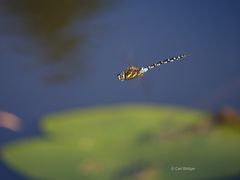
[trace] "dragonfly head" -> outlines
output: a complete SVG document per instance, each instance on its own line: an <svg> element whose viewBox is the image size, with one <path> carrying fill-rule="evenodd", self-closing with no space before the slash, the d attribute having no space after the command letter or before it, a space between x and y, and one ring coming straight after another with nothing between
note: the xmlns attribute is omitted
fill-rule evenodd
<svg viewBox="0 0 240 180"><path fill-rule="evenodd" d="M123 81L125 80L125 72L124 71L122 72L117 75L118 79L118 80Z"/></svg>

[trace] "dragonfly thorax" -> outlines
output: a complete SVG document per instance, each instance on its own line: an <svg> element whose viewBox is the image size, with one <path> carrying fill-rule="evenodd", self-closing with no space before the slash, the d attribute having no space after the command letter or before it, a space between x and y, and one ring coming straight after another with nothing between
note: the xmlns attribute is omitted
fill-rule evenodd
<svg viewBox="0 0 240 180"><path fill-rule="evenodd" d="M118 79L122 81L127 80L129 80L143 75L144 71L142 70L143 69L135 66L130 66L125 69L125 70L118 74Z"/></svg>

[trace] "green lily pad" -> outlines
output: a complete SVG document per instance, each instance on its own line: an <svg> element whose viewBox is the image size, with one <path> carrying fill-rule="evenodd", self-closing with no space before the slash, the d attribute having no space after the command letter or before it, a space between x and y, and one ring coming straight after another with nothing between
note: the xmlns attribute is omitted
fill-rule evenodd
<svg viewBox="0 0 240 180"><path fill-rule="evenodd" d="M41 125L43 135L39 137L28 138L6 145L2 150L3 158L7 165L24 175L34 179L148 179L213 179L213 178L234 176L240 172L240 145L239 141L240 137L240 132L235 128L228 126L210 124L211 114L204 112L185 108L169 107L163 107L147 105L125 105L121 106L117 106L94 108L82 110L74 110L58 113L48 115L42 118Z"/></svg>

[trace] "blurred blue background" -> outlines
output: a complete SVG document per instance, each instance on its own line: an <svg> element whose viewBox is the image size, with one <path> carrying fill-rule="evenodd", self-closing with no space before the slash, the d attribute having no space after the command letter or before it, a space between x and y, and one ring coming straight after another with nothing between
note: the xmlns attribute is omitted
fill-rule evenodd
<svg viewBox="0 0 240 180"><path fill-rule="evenodd" d="M231 106L239 111L240 105L240 35L239 13L240 2L236 0L203 1L177 0L164 1L154 0L111 1L105 0L80 1L74 0L67 1L61 0L42 1L18 0L0 0L0 9L0 111L10 112L21 118L23 126L21 132L14 132L4 128L0 128L0 144L2 145L16 139L39 134L38 119L46 113L78 107L86 107L133 102L179 105L215 111L224 106ZM192 54L186 61L165 65L146 74L143 83L137 80L122 82L118 81L116 75L130 63L139 66L144 66L166 58L187 52ZM10 170L1 162L0 167L1 176L5 179L25 179Z"/></svg>

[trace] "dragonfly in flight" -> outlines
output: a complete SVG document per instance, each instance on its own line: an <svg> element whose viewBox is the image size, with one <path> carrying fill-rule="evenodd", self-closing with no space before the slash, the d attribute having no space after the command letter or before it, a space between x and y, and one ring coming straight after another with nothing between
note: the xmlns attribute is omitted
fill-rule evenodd
<svg viewBox="0 0 240 180"><path fill-rule="evenodd" d="M118 79L119 80L121 81L134 79L134 78L138 77L142 77L144 74L145 73L151 69L152 69L159 66L163 64L166 64L170 62L174 62L185 58L190 55L186 54L180 54L182 55L174 56L174 57L163 60L160 61L154 64L143 67L129 66L124 70L117 75Z"/></svg>

